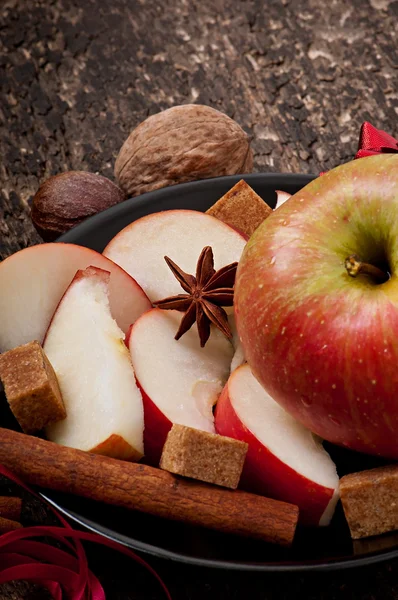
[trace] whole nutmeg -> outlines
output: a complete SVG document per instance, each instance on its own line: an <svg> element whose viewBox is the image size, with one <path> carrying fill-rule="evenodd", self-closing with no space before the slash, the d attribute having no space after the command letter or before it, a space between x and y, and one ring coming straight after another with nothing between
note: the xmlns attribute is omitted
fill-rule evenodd
<svg viewBox="0 0 398 600"><path fill-rule="evenodd" d="M227 175L248 173L252 171L253 159L249 137L237 123L226 115L208 106L189 104L173 107L149 117L134 129L123 145L116 160L115 169L115 176L121 188L130 196L135 196L146 192L178 183Z"/></svg>
<svg viewBox="0 0 398 600"><path fill-rule="evenodd" d="M124 192L110 180L100 175L82 171L70 171L52 177L45 181L39 188L32 201L31 216L34 226L45 242L52 241L88 217L119 203L126 199Z"/></svg>

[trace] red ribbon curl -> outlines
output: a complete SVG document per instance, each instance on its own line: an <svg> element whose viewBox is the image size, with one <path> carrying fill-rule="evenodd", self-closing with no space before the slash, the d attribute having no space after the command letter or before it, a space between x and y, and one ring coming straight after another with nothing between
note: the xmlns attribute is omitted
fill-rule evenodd
<svg viewBox="0 0 398 600"><path fill-rule="evenodd" d="M398 141L386 132L378 129L368 122L364 122L361 127L358 148L355 158L356 159L364 157L384 153L398 153Z"/></svg>
<svg viewBox="0 0 398 600"><path fill-rule="evenodd" d="M358 150L354 158L355 159L385 153L398 153L398 141L390 135L384 131L376 128L369 122L364 122L361 127L358 146ZM324 175L328 171L323 171L318 175L320 176Z"/></svg>
<svg viewBox="0 0 398 600"><path fill-rule="evenodd" d="M0 584L21 579L31 581L46 587L55 600L105 600L105 593L99 581L89 569L84 549L80 540L101 544L126 555L147 569L157 580L161 586L168 600L172 600L170 594L162 580L153 568L140 557L124 546L96 534L74 530L71 526L50 504L49 507L61 523L63 527L45 526L38 526L26 527L0 535ZM8 478L38 498L39 496L4 466L0 465L0 474ZM67 550L61 550L43 542L30 540L34 538L44 536L53 539L63 544Z"/></svg>

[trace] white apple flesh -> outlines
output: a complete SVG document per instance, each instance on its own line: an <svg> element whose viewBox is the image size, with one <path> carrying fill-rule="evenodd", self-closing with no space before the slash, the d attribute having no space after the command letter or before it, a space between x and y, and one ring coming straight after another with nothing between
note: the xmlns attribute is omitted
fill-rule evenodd
<svg viewBox="0 0 398 600"><path fill-rule="evenodd" d="M231 340L234 350L234 354L231 362L230 369L230 374L238 367L246 362L246 359L241 341L240 341L236 325L236 321L233 312L228 315L228 319L230 326L232 334L232 340Z"/></svg>
<svg viewBox="0 0 398 600"><path fill-rule="evenodd" d="M140 287L126 272L99 253L78 245L62 243L49 243L31 247L20 251L10 256L0 264L0 352L4 352L17 346L35 340L42 342L55 309L77 271L92 265L110 272L110 304L112 313L118 324L124 332L143 312L152 307L150 302Z"/></svg>
<svg viewBox="0 0 398 600"><path fill-rule="evenodd" d="M166 297L181 293L181 286L172 274L163 257L168 256L185 272L195 274L197 262L200 254L205 246L211 246L214 254L214 269L218 269L239 260L246 243L246 238L234 229L212 216L191 210L171 210L151 214L135 221L118 233L109 243L104 251L104 255L119 265L139 283L152 302L158 301Z"/></svg>
<svg viewBox="0 0 398 600"><path fill-rule="evenodd" d="M332 518L338 498L339 480L334 463L317 438L308 430L287 413L279 404L274 401L253 376L250 367L246 364L236 369L229 379L217 403L215 421L216 431L220 434L247 442L249 447L245 462L240 485L246 489L270 497L295 504L300 508L300 523L308 525L327 525Z"/></svg>
<svg viewBox="0 0 398 600"><path fill-rule="evenodd" d="M46 433L50 440L63 445L126 460L139 460L143 454L143 406L140 392L137 387L129 353L124 342L124 334L111 315L108 296L110 273L94 267L90 267L78 272L63 297L54 315L44 341L44 349L56 373L67 413L66 419L47 428Z"/></svg>
<svg viewBox="0 0 398 600"><path fill-rule="evenodd" d="M132 327L125 341L129 347L137 381L143 395L145 422L144 440L145 446L145 458L149 463L157 465L168 433L173 423L179 424L214 433L214 421L212 409L228 377L233 351L232 345L220 331L212 327L210 337L205 346L201 349L198 333L195 325L177 341L174 338L183 314L173 310L164 311L155 308L142 315Z"/></svg>
<svg viewBox="0 0 398 600"><path fill-rule="evenodd" d="M279 190L276 190L277 198L277 200L276 205L274 210L278 209L281 206L291 197L291 194L287 192Z"/></svg>

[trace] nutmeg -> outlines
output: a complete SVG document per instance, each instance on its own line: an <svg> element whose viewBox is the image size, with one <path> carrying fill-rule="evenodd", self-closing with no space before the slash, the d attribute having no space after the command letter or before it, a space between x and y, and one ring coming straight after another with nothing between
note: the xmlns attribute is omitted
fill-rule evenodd
<svg viewBox="0 0 398 600"><path fill-rule="evenodd" d="M122 190L111 181L103 176L83 171L70 171L52 177L45 181L39 188L32 201L31 216L34 226L45 242L52 241L88 217L93 215L123 201L126 197Z"/></svg>
<svg viewBox="0 0 398 600"><path fill-rule="evenodd" d="M156 189L184 182L226 175L250 173L254 164L249 137L237 123L226 115L208 106L189 104L173 107L149 117L134 129L121 148L115 164L115 176L121 188L131 197Z"/></svg>

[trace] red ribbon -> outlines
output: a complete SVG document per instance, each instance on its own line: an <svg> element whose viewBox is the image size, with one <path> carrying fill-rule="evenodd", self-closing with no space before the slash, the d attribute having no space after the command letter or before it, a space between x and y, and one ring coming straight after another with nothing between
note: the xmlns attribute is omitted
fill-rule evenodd
<svg viewBox="0 0 398 600"><path fill-rule="evenodd" d="M361 127L358 148L355 159L378 154L383 153L398 153L398 141L390 135L384 131L376 128L368 122L364 122Z"/></svg>
<svg viewBox="0 0 398 600"><path fill-rule="evenodd" d="M169 592L159 576L150 565L132 551L117 543L96 534L74 530L71 526L51 505L48 505L64 527L42 526L35 526L23 528L0 535L0 584L17 580L26 580L33 581L46 587L55 600L105 600L105 593L99 581L89 569L87 560L81 540L97 543L108 547L126 555L147 569L157 580L161 586L168 600L172 600ZM40 497L4 466L0 465L0 475L5 476L35 496ZM45 536L63 543L67 550L61 550L43 542L31 541L30 538Z"/></svg>
<svg viewBox="0 0 398 600"><path fill-rule="evenodd" d="M398 153L398 141L386 132L378 129L368 122L364 122L361 127L357 153L354 158L356 159L384 153ZM319 174L321 176L328 171L324 171Z"/></svg>

